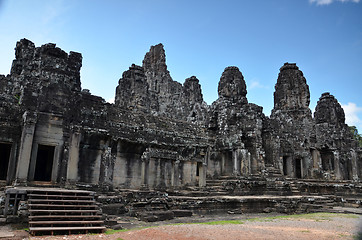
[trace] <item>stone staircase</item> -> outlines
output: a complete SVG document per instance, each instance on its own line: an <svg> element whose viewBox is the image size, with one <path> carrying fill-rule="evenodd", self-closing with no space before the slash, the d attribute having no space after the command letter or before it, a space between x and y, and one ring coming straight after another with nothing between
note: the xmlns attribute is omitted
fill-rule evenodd
<svg viewBox="0 0 362 240"><path fill-rule="evenodd" d="M292 195L300 195L301 193L298 187L296 182L295 181L291 181L289 182L290 184L290 190Z"/></svg>
<svg viewBox="0 0 362 240"><path fill-rule="evenodd" d="M53 235L55 233L60 234L64 233L68 234L75 233L102 232L105 230L104 222L99 207L96 203L94 197L94 193L89 191L70 190L60 189L40 189L27 189L29 220L29 230L31 234L41 233Z"/></svg>
<svg viewBox="0 0 362 240"><path fill-rule="evenodd" d="M209 194L210 195L228 195L229 193L229 191L225 189L225 183L228 181L236 181L236 179L234 178L223 176L221 176L217 179L207 179L206 181L206 185L205 189ZM204 193L203 195L205 195Z"/></svg>
<svg viewBox="0 0 362 240"><path fill-rule="evenodd" d="M280 170L276 168L276 167L271 164L265 164L265 170L264 174L267 179L272 179L270 180L275 179L273 180L278 179L282 179L283 177L283 176L280 171Z"/></svg>
<svg viewBox="0 0 362 240"><path fill-rule="evenodd" d="M303 201L301 201L299 208L300 209L296 212L299 213L305 213L324 212L334 212L334 207L336 206L335 197L326 195L327 196L315 197L311 196L307 197L305 197Z"/></svg>

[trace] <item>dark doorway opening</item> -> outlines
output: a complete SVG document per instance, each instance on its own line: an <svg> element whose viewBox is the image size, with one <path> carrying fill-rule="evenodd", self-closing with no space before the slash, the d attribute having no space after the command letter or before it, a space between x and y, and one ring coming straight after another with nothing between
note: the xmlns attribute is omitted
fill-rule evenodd
<svg viewBox="0 0 362 240"><path fill-rule="evenodd" d="M322 169L325 171L333 171L334 169L334 155L332 151L322 149L324 150L321 151Z"/></svg>
<svg viewBox="0 0 362 240"><path fill-rule="evenodd" d="M0 180L6 180L7 176L8 169L10 157L11 150L12 144L0 143Z"/></svg>
<svg viewBox="0 0 362 240"><path fill-rule="evenodd" d="M197 163L196 172L196 176L199 177L200 175L200 171L202 167L202 163L198 162Z"/></svg>
<svg viewBox="0 0 362 240"><path fill-rule="evenodd" d="M222 173L226 175L229 175L233 173L232 155L232 151L226 151L222 153Z"/></svg>
<svg viewBox="0 0 362 240"><path fill-rule="evenodd" d="M288 169L287 171L288 165L288 156L283 156L283 173L286 177L288 174Z"/></svg>
<svg viewBox="0 0 362 240"><path fill-rule="evenodd" d="M35 172L34 177L34 181L51 181L52 170L53 164L54 152L55 148L54 146L38 145L38 149L36 161Z"/></svg>
<svg viewBox="0 0 362 240"><path fill-rule="evenodd" d="M296 178L302 178L302 165L301 161L302 163L301 159L297 158L295 164L295 170Z"/></svg>

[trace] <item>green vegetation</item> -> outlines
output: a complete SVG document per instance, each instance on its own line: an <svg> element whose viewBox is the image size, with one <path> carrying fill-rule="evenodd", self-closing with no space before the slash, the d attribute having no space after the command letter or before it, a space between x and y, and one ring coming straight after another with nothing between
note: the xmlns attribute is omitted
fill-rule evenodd
<svg viewBox="0 0 362 240"><path fill-rule="evenodd" d="M118 230L108 229L103 233L107 235L108 235L116 233L121 232L129 231L131 229L124 229Z"/></svg>
<svg viewBox="0 0 362 240"><path fill-rule="evenodd" d="M238 224L243 224L247 222L267 222L277 220L301 220L305 219L317 221L329 221L333 218L339 217L340 218L359 218L359 216L354 214L332 213L310 213L308 214L302 214L288 215L268 217L252 218L248 219L236 220L225 220L205 222L184 223L168 224L171 225L181 225L192 224L215 225ZM147 227L142 227L130 229L126 229L118 230L108 229L104 234L108 235L113 234L120 232L124 232L132 230L138 230L147 228L158 227L156 226L151 226ZM362 233L358 233L360 234L354 237L356 239L362 239ZM299 232L309 232L309 230L302 230Z"/></svg>
<svg viewBox="0 0 362 240"><path fill-rule="evenodd" d="M330 220L330 219L335 217L348 218L358 218L358 216L354 214L333 213L310 213L308 214L298 214L294 215L282 216L280 217L287 218L292 218L303 219L322 220Z"/></svg>
<svg viewBox="0 0 362 240"><path fill-rule="evenodd" d="M214 225L219 225L234 224L244 224L245 221L237 220L223 220L221 221L213 221L209 222L195 223L196 224Z"/></svg>
<svg viewBox="0 0 362 240"><path fill-rule="evenodd" d="M237 220L229 220L213 221L209 222L193 223L182 223L174 224L172 225L194 224L218 225L233 224L243 224L246 222L265 222L277 220L299 220L304 219L315 220L316 222L321 221L328 221L335 217L348 218L358 218L358 216L354 214L350 214L330 213L308 213L310 214L305 214L285 215L281 216L265 217L247 219Z"/></svg>
<svg viewBox="0 0 362 240"><path fill-rule="evenodd" d="M358 132L358 128L357 130L356 126L349 126L351 132L355 140L358 142L360 148L361 146L362 148L362 134L359 134Z"/></svg>

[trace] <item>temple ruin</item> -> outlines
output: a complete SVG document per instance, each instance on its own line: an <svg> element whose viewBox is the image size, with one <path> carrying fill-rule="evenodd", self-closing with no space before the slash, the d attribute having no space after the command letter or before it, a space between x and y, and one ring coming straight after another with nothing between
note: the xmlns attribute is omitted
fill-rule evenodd
<svg viewBox="0 0 362 240"><path fill-rule="evenodd" d="M248 102L246 83L240 70L236 67L226 67L221 76L218 87L218 99L209 105L204 101L199 81L194 75L181 84L172 79L167 68L165 51L162 44L152 46L144 58L142 66L132 64L119 80L115 93L115 103L111 104L81 88L80 71L82 64L82 54L74 52L67 53L50 43L37 47L29 40L23 39L16 43L15 56L9 75L0 75L0 181L2 186L43 186L76 189L90 189L101 192L113 192L121 189L171 191L192 188L202 191L218 179L238 179L224 183L224 188L232 189L232 194L250 195L271 193L273 188L277 193L281 188L286 195L290 194L296 182L305 180L308 184L298 184L298 191L322 193L320 183L332 183L325 188L331 188L335 181L361 187L362 169L362 152L345 122L344 110L332 94L322 93L313 116L309 107L310 99L309 87L302 71L293 63L285 63L280 69L274 92L274 106L270 117L264 115L261 106ZM294 184L285 185L289 180L294 180ZM332 194L338 191L328 190Z"/></svg>

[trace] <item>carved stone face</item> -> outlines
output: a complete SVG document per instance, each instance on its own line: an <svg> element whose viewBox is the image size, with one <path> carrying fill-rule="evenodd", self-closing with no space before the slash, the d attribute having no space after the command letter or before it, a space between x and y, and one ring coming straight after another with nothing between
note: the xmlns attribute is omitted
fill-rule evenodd
<svg viewBox="0 0 362 240"><path fill-rule="evenodd" d="M218 87L218 93L220 97L235 98L245 97L247 92L245 83L244 78L242 74L237 67L227 67L224 71L220 79Z"/></svg>
<svg viewBox="0 0 362 240"><path fill-rule="evenodd" d="M328 93L323 93L318 102L314 114L315 120L317 124L321 123L338 124L344 124L345 122L345 115L344 111L341 106L338 102L333 95L331 95Z"/></svg>
<svg viewBox="0 0 362 240"><path fill-rule="evenodd" d="M306 109L309 107L310 99L310 95L309 88L303 75L303 74L295 64L286 63L280 70L274 94L274 108L284 110Z"/></svg>

